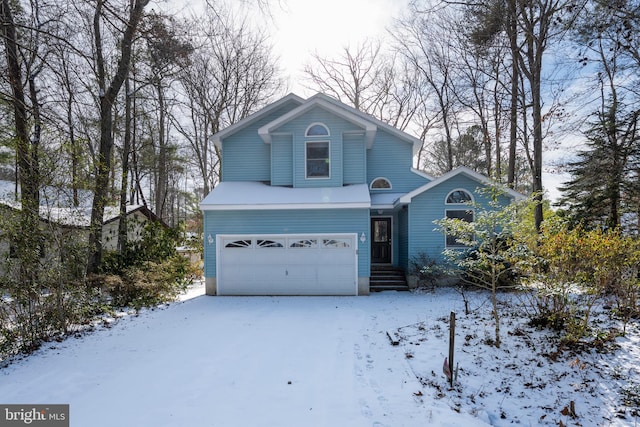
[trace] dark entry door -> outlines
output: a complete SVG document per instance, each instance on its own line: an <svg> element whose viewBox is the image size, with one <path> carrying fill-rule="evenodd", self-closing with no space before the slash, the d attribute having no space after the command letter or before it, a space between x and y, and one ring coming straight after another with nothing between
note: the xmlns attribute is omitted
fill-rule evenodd
<svg viewBox="0 0 640 427"><path fill-rule="evenodd" d="M391 226L391 218L372 218L371 223L371 234L372 238L371 251L372 249L371 258L371 263L391 263L391 251L392 247Z"/></svg>

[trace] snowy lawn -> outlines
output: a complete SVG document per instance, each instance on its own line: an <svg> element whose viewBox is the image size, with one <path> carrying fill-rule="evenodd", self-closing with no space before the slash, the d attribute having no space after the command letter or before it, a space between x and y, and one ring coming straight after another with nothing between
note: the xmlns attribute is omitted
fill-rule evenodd
<svg viewBox="0 0 640 427"><path fill-rule="evenodd" d="M537 425L632 426L638 422L640 367L639 331L636 323L626 338L618 338L616 353L555 354L547 334L526 327L521 316L508 316L503 323L503 348L495 349L484 342L494 333L487 293L475 292L470 296L473 313L465 317L462 297L452 289L415 293L384 292L366 297L197 297L99 326L95 332L47 345L34 354L0 369L0 403L69 403L72 427L129 426L427 426ZM453 390L449 388L441 368L448 351L448 321L451 310L457 313L456 356L459 378ZM389 335L400 342L392 347Z"/></svg>

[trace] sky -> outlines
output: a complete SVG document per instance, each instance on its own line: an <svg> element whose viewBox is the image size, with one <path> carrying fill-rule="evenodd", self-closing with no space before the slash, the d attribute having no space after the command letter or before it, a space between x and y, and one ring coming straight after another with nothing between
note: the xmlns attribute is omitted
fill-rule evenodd
<svg viewBox="0 0 640 427"><path fill-rule="evenodd" d="M407 7L407 0L325 0L321 2L314 2L307 0L288 0L280 7L274 7L274 24L271 28L275 48L281 59L281 64L289 74L289 90L304 97L312 94L299 83L304 65L310 62L312 53L317 52L322 56L329 56L350 45L355 46L368 38L377 38L385 35L386 28L392 24L394 18L398 18Z"/></svg>
<svg viewBox="0 0 640 427"><path fill-rule="evenodd" d="M336 57L344 47L357 45L367 39L384 38L387 34L387 29L408 10L409 0L325 0L321 1L301 0L269 0L269 17L255 6L259 0L227 0L230 5L238 6L244 12L253 12L258 25L270 33L275 54L279 56L279 61L285 75L287 87L286 92L292 92L305 98L314 94L314 91L305 88L302 81L304 64L312 64L312 54L316 52L323 57ZM568 175L560 173L551 166L554 161L563 160L566 155L564 150L543 152L543 158L549 165L543 175L543 183L548 197L554 201L561 195L557 188L568 179ZM200 9L206 0L166 0L170 6L162 5L173 10L192 11Z"/></svg>

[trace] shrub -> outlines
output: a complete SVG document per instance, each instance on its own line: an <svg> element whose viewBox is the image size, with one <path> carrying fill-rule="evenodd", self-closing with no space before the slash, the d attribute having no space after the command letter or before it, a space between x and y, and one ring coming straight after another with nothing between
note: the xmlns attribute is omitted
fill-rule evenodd
<svg viewBox="0 0 640 427"><path fill-rule="evenodd" d="M108 293L111 298L111 304L115 306L130 306L138 309L142 307L156 305L174 300L179 293L185 289L189 282L185 277L188 266L187 260L179 256L174 256L161 263L149 261L140 266L133 266L125 269L121 275L103 274L92 277L92 282Z"/></svg>
<svg viewBox="0 0 640 427"><path fill-rule="evenodd" d="M488 200L486 206L478 204L468 204L475 209L473 223L455 218L445 218L435 222L445 234L455 237L457 244L468 249L457 248L444 250L445 256L459 269L462 279L468 283L490 291L493 308L492 312L495 323L495 346L500 348L500 316L498 300L498 291L509 283L514 286L519 264L528 258L529 254L524 245L514 238L514 232L518 227L518 211L523 205L534 202L528 201L504 205L504 194L500 188L490 188L475 190L479 193L483 193Z"/></svg>
<svg viewBox="0 0 640 427"><path fill-rule="evenodd" d="M570 229L565 221L557 220L546 224L534 250L539 261L530 268L529 287L535 291L531 306L534 310L533 322L542 325L549 325L559 330L565 330L565 341L575 342L587 336L590 331L590 320L593 307L605 296L613 297L617 302L618 311L626 324L632 314L637 312L637 300L638 290L637 267L640 262L640 247L636 239L624 235L617 230L585 230L579 227Z"/></svg>
<svg viewBox="0 0 640 427"><path fill-rule="evenodd" d="M433 286L440 280L451 277L450 268L439 262L425 253L421 252L416 256L410 259L409 264L409 274L416 277L418 282L418 286L422 287L427 286Z"/></svg>
<svg viewBox="0 0 640 427"><path fill-rule="evenodd" d="M130 243L121 254L114 252L106 254L100 269L102 274L92 278L93 282L102 289L109 293L113 305L120 306L130 305L136 308L155 305L173 300L186 287L190 280L188 260L177 253L175 248L180 243L181 235L179 230L167 228L159 223L151 222L146 224L140 241Z"/></svg>

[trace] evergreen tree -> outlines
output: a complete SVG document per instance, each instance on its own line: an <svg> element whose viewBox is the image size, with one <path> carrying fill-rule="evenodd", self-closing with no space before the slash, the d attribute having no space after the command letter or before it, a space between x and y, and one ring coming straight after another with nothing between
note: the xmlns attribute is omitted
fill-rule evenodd
<svg viewBox="0 0 640 427"><path fill-rule="evenodd" d="M573 178L560 188L563 194L559 204L568 208L570 215L570 224L575 225L579 224L586 228L602 227L611 229L621 226L621 218L624 213L632 210L638 197L637 187L632 184L633 163L630 162L638 137L637 133L638 117L637 111L618 119L602 114L598 115L600 119L584 134L588 140L586 149L578 153L578 159L568 165Z"/></svg>

